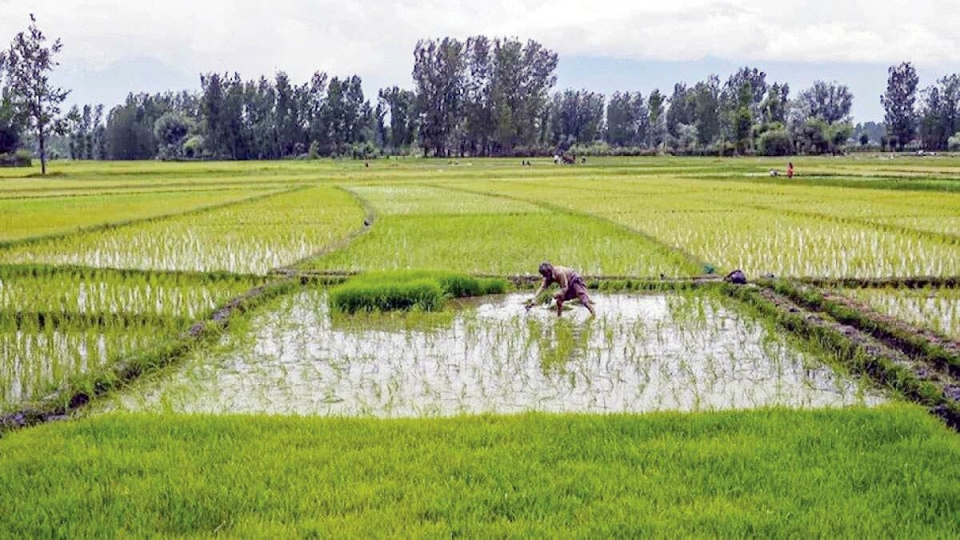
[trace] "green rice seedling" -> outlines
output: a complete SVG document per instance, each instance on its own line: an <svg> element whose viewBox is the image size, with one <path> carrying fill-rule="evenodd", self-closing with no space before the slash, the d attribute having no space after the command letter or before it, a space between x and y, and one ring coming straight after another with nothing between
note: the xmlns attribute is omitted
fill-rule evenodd
<svg viewBox="0 0 960 540"><path fill-rule="evenodd" d="M110 224L115 224L174 215L232 203L264 195L265 191L250 190L246 191L213 191L101 195L85 197L53 197L38 199L16 199L0 200L0 245L13 241L76 232L80 230Z"/></svg>
<svg viewBox="0 0 960 540"><path fill-rule="evenodd" d="M935 331L960 341L960 289L946 288L922 288L918 289L898 288L862 288L860 289L844 289L843 293L866 303L880 312Z"/></svg>
<svg viewBox="0 0 960 540"><path fill-rule="evenodd" d="M298 537L468 536L603 537L619 536L694 537L792 536L809 537L957 537L960 527L951 510L960 476L960 446L955 436L917 406L892 405L877 409L851 408L815 411L775 409L686 414L461 416L442 419L393 420L260 416L111 415L28 430L0 439L0 479L6 494L0 500L0 536L23 538L43 537L54 528L71 537L151 536L159 529L169 536Z"/></svg>
<svg viewBox="0 0 960 540"><path fill-rule="evenodd" d="M358 271L440 268L471 274L532 274L544 259L576 267L584 274L631 274L647 276L694 274L696 270L685 257L668 251L644 238L605 222L563 214L543 214L527 214L385 217L378 221L373 231L356 241L344 251L335 252L305 264L308 269Z"/></svg>
<svg viewBox="0 0 960 540"><path fill-rule="evenodd" d="M889 192L819 187L805 194L804 188L772 188L743 183L670 178L637 178L611 185L592 178L571 179L553 183L549 189L530 181L492 182L464 185L469 190L493 193L521 200L541 201L569 210L600 217L635 230L704 261L719 264L721 269L741 268L750 275L875 277L921 275L952 275L960 264L960 241L956 234L956 210L960 196L906 192L897 194L897 201L887 201ZM928 220L935 229L897 225L903 220Z"/></svg>
<svg viewBox="0 0 960 540"><path fill-rule="evenodd" d="M309 414L399 416L492 412L507 413L535 410L595 412L710 409L774 404L810 407L883 402L882 395L861 392L858 384L758 321L740 315L709 296L688 301L688 315L679 315L680 305L669 306L664 295L597 295L598 317L590 322L584 309L568 313L558 320L549 310L524 310L525 295L487 298L470 310L455 312L441 323L432 314L415 311L413 316L424 324L393 324L408 315L363 313L359 316L340 316L320 291L307 291L251 319L252 328L235 340L232 330L225 335L222 350L193 352L178 373L137 390L134 397L118 396L118 408L152 409L167 395L175 395L179 412L263 412ZM768 338L785 344L778 349L763 345Z"/></svg>
<svg viewBox="0 0 960 540"><path fill-rule="evenodd" d="M98 314L127 314L140 317L153 316L197 319L203 317L219 305L263 283L263 279L252 276L217 274L204 275L168 273L156 274L80 268L30 267L0 267L0 311L19 312Z"/></svg>
<svg viewBox="0 0 960 540"><path fill-rule="evenodd" d="M135 353L172 339L184 329L183 323L174 320L158 319L143 321L117 316L86 320L53 317L42 314L13 314L0 312L0 348L4 353L0 360L0 411L12 408L25 401L40 398L67 383L79 381L94 373L103 372L125 358Z"/></svg>
<svg viewBox="0 0 960 540"><path fill-rule="evenodd" d="M332 305L347 313L354 313L360 311L382 311L418 309L425 311L438 310L442 306L444 291L438 283L429 279L419 279L400 282L367 282L360 280L353 280L331 290L330 295Z"/></svg>
<svg viewBox="0 0 960 540"><path fill-rule="evenodd" d="M330 294L331 304L343 312L407 310L416 309L424 311L433 311L439 309L442 305L444 298L459 298L504 293L508 284L503 279L480 278L439 271L398 271L366 274L349 280L344 284L332 289Z"/></svg>
<svg viewBox="0 0 960 540"><path fill-rule="evenodd" d="M263 274L298 261L340 243L351 233L363 228L364 211L349 194L331 187L317 187L290 192L206 212L164 219L102 231L89 232L0 250L0 262L21 264L26 263L67 264L97 267L211 272L222 271Z"/></svg>

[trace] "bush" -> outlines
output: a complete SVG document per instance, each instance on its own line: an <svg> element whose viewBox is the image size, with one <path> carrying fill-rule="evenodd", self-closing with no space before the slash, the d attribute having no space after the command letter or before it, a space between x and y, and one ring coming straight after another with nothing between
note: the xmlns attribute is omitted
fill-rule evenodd
<svg viewBox="0 0 960 540"><path fill-rule="evenodd" d="M32 167L32 155L27 151L21 150L13 153L0 154L0 167Z"/></svg>
<svg viewBox="0 0 960 540"><path fill-rule="evenodd" d="M420 271L403 271L368 274L353 278L344 284L331 290L330 299L334 308L344 312L410 310L435 311L441 309L444 298L451 297L457 298L506 293L507 281L500 279L486 279L446 272Z"/></svg>
<svg viewBox="0 0 960 540"><path fill-rule="evenodd" d="M759 139L759 154L766 156L785 156L794 154L793 142L788 132L784 129L777 129L764 132Z"/></svg>
<svg viewBox="0 0 960 540"><path fill-rule="evenodd" d="M951 151L960 151L960 131L952 136L948 140L948 149Z"/></svg>

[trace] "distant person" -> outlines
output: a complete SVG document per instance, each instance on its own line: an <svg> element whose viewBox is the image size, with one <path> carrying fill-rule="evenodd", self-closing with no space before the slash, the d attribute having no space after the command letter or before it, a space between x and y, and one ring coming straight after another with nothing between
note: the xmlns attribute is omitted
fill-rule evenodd
<svg viewBox="0 0 960 540"><path fill-rule="evenodd" d="M790 162L789 164L788 162L787 175L788 179L792 179L794 175L794 166L792 162Z"/></svg>
<svg viewBox="0 0 960 540"><path fill-rule="evenodd" d="M531 309L542 292L553 283L557 283L560 287L560 291L553 297L556 301L558 317L562 315L563 302L579 298L581 304L588 309L592 316L596 316L593 304L588 295L585 283L575 270L566 267L554 266L550 262L545 262L540 265L538 270L543 279L542 283L531 300L526 303L526 310Z"/></svg>

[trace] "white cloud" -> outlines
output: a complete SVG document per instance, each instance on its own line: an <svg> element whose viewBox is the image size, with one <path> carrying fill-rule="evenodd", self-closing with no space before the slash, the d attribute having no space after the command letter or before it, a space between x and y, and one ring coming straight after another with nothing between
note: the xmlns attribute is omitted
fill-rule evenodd
<svg viewBox="0 0 960 540"><path fill-rule="evenodd" d="M907 2L852 0L725 0L622 1L412 0L295 1L239 0L169 0L162 2L87 0L0 0L0 42L27 26L27 13L36 12L42 29L64 40L63 64L96 71L130 58L153 58L184 73L235 70L248 78L284 69L298 80L305 80L315 69L337 74L357 73L376 82L408 84L414 45L419 38L444 36L507 35L537 39L562 54L662 60L694 60L706 57L737 61L859 62L892 63L910 59L920 65L960 61L960 14L951 0L914 0Z"/></svg>

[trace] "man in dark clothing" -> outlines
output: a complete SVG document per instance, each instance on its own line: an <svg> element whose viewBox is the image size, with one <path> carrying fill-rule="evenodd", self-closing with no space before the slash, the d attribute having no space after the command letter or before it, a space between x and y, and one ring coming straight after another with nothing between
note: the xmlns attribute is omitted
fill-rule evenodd
<svg viewBox="0 0 960 540"><path fill-rule="evenodd" d="M554 297L556 301L558 317L561 316L563 303L570 300L579 299L582 305L590 311L591 315L595 316L595 311L592 303L588 295L585 283L574 269L552 265L548 262L543 262L538 269L543 279L542 283L531 300L526 305L528 310L532 307L541 293L552 284L556 283L560 286L560 290Z"/></svg>

